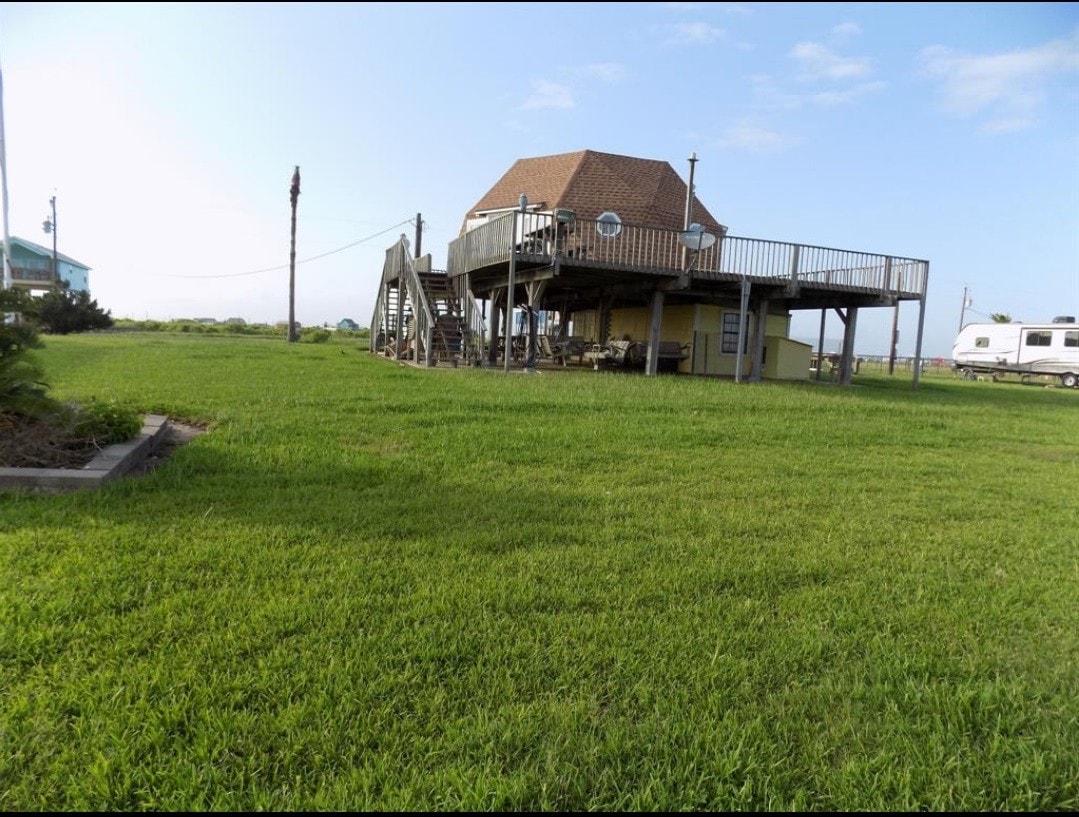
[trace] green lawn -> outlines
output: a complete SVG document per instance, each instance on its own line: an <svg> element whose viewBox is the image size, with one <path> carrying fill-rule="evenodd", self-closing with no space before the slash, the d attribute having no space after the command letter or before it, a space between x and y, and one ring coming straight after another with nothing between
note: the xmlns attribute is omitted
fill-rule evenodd
<svg viewBox="0 0 1079 817"><path fill-rule="evenodd" d="M908 375L860 374L851 387L566 371L540 373L409 368L369 355L351 341L314 344L250 337L104 334L49 338L38 355L59 397L116 399L145 411L214 424L150 476L113 482L99 491L51 496L0 493L0 806L1 810L1079 810L1079 391L926 376L913 392Z"/></svg>

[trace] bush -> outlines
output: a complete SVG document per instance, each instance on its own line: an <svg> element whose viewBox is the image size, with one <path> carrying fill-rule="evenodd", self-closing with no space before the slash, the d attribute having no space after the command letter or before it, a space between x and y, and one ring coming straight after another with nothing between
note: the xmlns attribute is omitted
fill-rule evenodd
<svg viewBox="0 0 1079 817"><path fill-rule="evenodd" d="M32 308L32 299L28 294L14 289L0 290L0 412L18 415L36 415L54 408L55 404L47 397L48 385L44 380L43 369L28 355L31 349L40 347L41 343L36 328L21 317Z"/></svg>
<svg viewBox="0 0 1079 817"><path fill-rule="evenodd" d="M34 302L32 310L43 332L54 334L66 334L101 329L112 328L113 321L109 312L103 311L86 291L73 291L65 288L51 290Z"/></svg>
<svg viewBox="0 0 1079 817"><path fill-rule="evenodd" d="M137 436L142 427L142 416L138 412L114 402L105 402L92 398L87 404L71 406L69 432L73 437L84 440L100 447L127 441Z"/></svg>
<svg viewBox="0 0 1079 817"><path fill-rule="evenodd" d="M309 327L301 329L298 340L307 343L327 343L333 335L329 330Z"/></svg>

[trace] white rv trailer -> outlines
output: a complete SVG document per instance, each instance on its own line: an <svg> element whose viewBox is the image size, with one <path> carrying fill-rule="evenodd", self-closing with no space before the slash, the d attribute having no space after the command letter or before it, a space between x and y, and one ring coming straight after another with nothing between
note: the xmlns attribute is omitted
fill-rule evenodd
<svg viewBox="0 0 1079 817"><path fill-rule="evenodd" d="M1079 325L1073 316L1055 318L1052 323L1039 324L1021 323L982 323L970 324L962 328L955 341L952 354L954 368L970 379L982 374L998 375L1017 374L1026 378L1035 375L1059 376L1063 386L1071 388L1079 386Z"/></svg>

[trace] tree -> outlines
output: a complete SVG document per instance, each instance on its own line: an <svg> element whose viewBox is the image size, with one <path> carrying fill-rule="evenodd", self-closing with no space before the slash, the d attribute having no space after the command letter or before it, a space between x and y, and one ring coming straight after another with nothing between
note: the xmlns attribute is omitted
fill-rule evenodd
<svg viewBox="0 0 1079 817"><path fill-rule="evenodd" d="M42 331L51 334L66 334L113 327L113 322L110 312L102 310L86 291L74 291L63 287L50 291L36 301L34 308L35 317Z"/></svg>
<svg viewBox="0 0 1079 817"><path fill-rule="evenodd" d="M29 357L28 351L41 345L35 326L21 317L32 309L32 299L27 293L12 289L0 290L0 415L7 413L21 414L31 412L45 401L48 388L39 365Z"/></svg>
<svg viewBox="0 0 1079 817"><path fill-rule="evenodd" d="M1010 315L1005 313L994 313L990 315L991 320L996 323L1011 323L1012 319Z"/></svg>

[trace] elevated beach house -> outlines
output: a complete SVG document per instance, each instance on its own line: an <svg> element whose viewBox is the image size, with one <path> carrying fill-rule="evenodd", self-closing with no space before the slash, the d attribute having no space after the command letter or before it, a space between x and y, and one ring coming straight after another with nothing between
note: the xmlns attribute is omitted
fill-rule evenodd
<svg viewBox="0 0 1079 817"><path fill-rule="evenodd" d="M372 326L372 352L434 366L439 360L531 368L544 361L593 365L636 362L648 374L667 371L748 379L808 379L812 347L789 338L791 315L795 310L820 310L822 334L826 312L835 311L845 325L839 382L850 383L858 311L912 301L920 305L916 356L920 358L928 265L926 260L733 236L692 193L694 157L687 184L667 162L585 150L517 160L463 216L459 236L449 244L446 271L431 269L431 255L413 258L406 236L387 250Z"/></svg>

